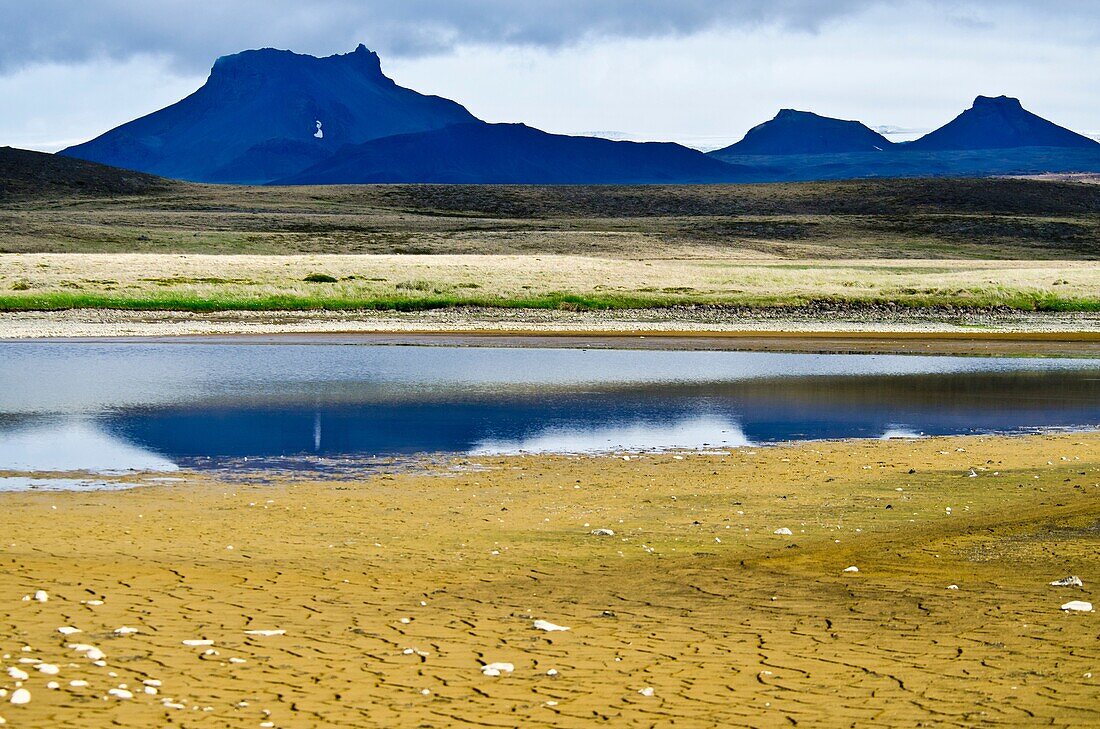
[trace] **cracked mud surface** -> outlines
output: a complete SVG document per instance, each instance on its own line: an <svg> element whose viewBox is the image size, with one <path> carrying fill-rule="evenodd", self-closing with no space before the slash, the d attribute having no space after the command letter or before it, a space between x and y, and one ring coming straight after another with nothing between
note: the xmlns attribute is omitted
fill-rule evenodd
<svg viewBox="0 0 1100 729"><path fill-rule="evenodd" d="M635 726L1092 725L1100 723L1100 614L1061 611L1069 600L1093 601L1100 574L1100 433L1008 438L953 438L746 448L727 454L475 458L423 472L367 475L359 481L233 484L204 473L183 474L188 481L116 492L0 494L0 688L0 713L11 726L521 726ZM12 706L12 666L27 672L31 703ZM491 678L480 669L490 662L512 662L515 671ZM66 645L83 643L102 649L104 666ZM1074 573L1085 588L1050 587L1049 581ZM536 618L571 628L548 633L531 627ZM59 667L56 676L40 672L34 660ZM107 695L123 683L134 698ZM249 630L282 630L282 635L248 635ZM48 602L22 597L45 589Z"/></svg>

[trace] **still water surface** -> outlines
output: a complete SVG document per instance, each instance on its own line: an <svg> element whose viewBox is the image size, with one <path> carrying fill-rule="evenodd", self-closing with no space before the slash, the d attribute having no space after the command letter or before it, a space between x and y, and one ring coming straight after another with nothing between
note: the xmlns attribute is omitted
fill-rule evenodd
<svg viewBox="0 0 1100 729"><path fill-rule="evenodd" d="M1100 426L1100 361L1092 360L503 348L143 343L0 343L0 471L170 471L182 467L255 467L273 463L288 468L427 453L589 452L658 449L714 449L808 439L1006 432Z"/></svg>

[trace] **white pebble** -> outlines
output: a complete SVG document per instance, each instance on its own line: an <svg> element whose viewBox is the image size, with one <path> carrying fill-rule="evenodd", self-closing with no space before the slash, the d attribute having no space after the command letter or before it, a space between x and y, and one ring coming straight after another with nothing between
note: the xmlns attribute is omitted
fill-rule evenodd
<svg viewBox="0 0 1100 729"><path fill-rule="evenodd" d="M94 662L101 662L106 656L102 651L96 647L92 646L87 646L82 650L78 650L78 652L82 652L85 656L85 657Z"/></svg>
<svg viewBox="0 0 1100 729"><path fill-rule="evenodd" d="M49 596L47 592L43 590L37 590L34 594L33 599L39 602L46 602L49 600Z"/></svg>
<svg viewBox="0 0 1100 729"><path fill-rule="evenodd" d="M73 680L69 682L70 687L77 688L87 687L90 684L85 680L76 679L78 680Z"/></svg>
<svg viewBox="0 0 1100 729"><path fill-rule="evenodd" d="M777 529L773 532L775 535L779 535L788 536L793 535L793 533L789 528L784 527Z"/></svg>
<svg viewBox="0 0 1100 729"><path fill-rule="evenodd" d="M18 705L24 705L30 702L31 698L30 692L24 688L19 688L13 692L10 699L10 703Z"/></svg>
<svg viewBox="0 0 1100 729"><path fill-rule="evenodd" d="M140 632L137 628L122 626L114 630L114 633L118 635L130 635Z"/></svg>
<svg viewBox="0 0 1100 729"><path fill-rule="evenodd" d="M116 697L122 700L132 699L133 695L131 691L121 688L113 688L108 690L108 694Z"/></svg>
<svg viewBox="0 0 1100 729"><path fill-rule="evenodd" d="M637 692L646 697L650 697L654 696L655 692L652 687L644 687Z"/></svg>
<svg viewBox="0 0 1100 729"><path fill-rule="evenodd" d="M1061 606L1062 610L1066 611L1089 612L1093 612L1093 607L1090 602L1074 600L1066 603Z"/></svg>
<svg viewBox="0 0 1100 729"><path fill-rule="evenodd" d="M551 632L567 631L571 628L558 625L542 619L533 621L533 627L536 629Z"/></svg>
<svg viewBox="0 0 1100 729"><path fill-rule="evenodd" d="M196 647L197 646L208 646L214 644L214 640L204 639L190 639L186 640L182 640L182 644L186 646Z"/></svg>
<svg viewBox="0 0 1100 729"><path fill-rule="evenodd" d="M495 662L482 666L482 673L487 676L499 676L506 673L511 674L514 670L514 666L512 663L500 662Z"/></svg>
<svg viewBox="0 0 1100 729"><path fill-rule="evenodd" d="M858 573L860 569L856 566L849 566L843 570L843 572L850 573Z"/></svg>
<svg viewBox="0 0 1100 729"><path fill-rule="evenodd" d="M63 626L56 629L59 633L66 636L82 632L81 630L74 627L68 626Z"/></svg>
<svg viewBox="0 0 1100 729"><path fill-rule="evenodd" d="M14 667L10 667L7 672L9 676L13 679L17 681L23 681L29 679L29 674L21 669Z"/></svg>
<svg viewBox="0 0 1100 729"><path fill-rule="evenodd" d="M43 663L36 666L37 670L45 674L50 675L57 675L60 669L57 665Z"/></svg>
<svg viewBox="0 0 1100 729"><path fill-rule="evenodd" d="M267 637L274 636L284 635L287 631L279 629L277 630L251 630L245 631L246 635Z"/></svg>

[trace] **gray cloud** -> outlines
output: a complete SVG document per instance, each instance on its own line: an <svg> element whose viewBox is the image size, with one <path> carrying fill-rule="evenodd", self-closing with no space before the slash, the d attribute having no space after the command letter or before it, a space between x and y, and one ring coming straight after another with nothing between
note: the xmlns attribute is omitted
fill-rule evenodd
<svg viewBox="0 0 1100 729"><path fill-rule="evenodd" d="M348 51L360 41L388 56L413 56L442 52L462 43L558 47L593 38L645 38L690 34L718 27L774 25L796 31L815 32L824 24L880 6L887 9L903 24L909 10L924 10L979 30L993 27L1006 12L1020 11L1083 21L1085 27L1100 27L1100 15L1095 0L1047 0L1040 9L1030 0L727 0L156 0L4 0L4 22L0 27L0 74L39 62L77 63L93 59L123 60L145 53L166 54L177 66L192 72L209 66L215 57L248 48L272 46L319 54Z"/></svg>
<svg viewBox="0 0 1100 729"><path fill-rule="evenodd" d="M95 58L124 59L145 53L165 54L188 71L208 66L215 57L247 48L273 46L320 54L350 50L360 41L388 55L420 55L444 51L460 43L510 44L557 47L593 37L648 37L689 34L721 26L773 24L811 32L830 20L857 12L886 0L156 0L3 0L5 18L0 30L0 72L39 62L75 63Z"/></svg>

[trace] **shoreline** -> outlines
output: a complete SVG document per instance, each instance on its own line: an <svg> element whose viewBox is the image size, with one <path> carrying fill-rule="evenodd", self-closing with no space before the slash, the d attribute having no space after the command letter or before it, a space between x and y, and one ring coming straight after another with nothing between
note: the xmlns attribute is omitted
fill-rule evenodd
<svg viewBox="0 0 1100 729"><path fill-rule="evenodd" d="M602 312L574 312L531 310L455 309L420 312L229 312L214 314L96 310L0 313L0 341L131 342L334 344L651 349L683 349L825 353L938 354L1100 357L1100 314L1083 313L915 312L820 315L683 308Z"/></svg>
<svg viewBox="0 0 1100 729"><path fill-rule="evenodd" d="M0 500L7 494L28 493L53 494L83 494L153 488L176 488L189 481L219 481L245 483L252 479L274 478L289 483L327 482L340 483L356 481L354 475L364 478L398 475L417 478L462 472L467 463L490 460L578 460L605 461L696 458L721 459L752 451L781 453L788 449L827 448L832 450L855 449L881 444L942 443L953 447L970 442L980 445L989 441L1027 441L1076 437L1100 440L1100 424L1075 427L1043 427L1026 430L885 437L856 437L769 441L719 447L686 447L563 451L539 450L510 450L479 452L445 451L427 451L409 456L388 455L386 462L368 465L356 464L343 471L323 470L267 465L241 469L219 465L199 467L182 466L174 470L22 470L0 469L0 481L11 478L47 482L106 482L106 486L70 488L48 486L41 488L0 490Z"/></svg>

